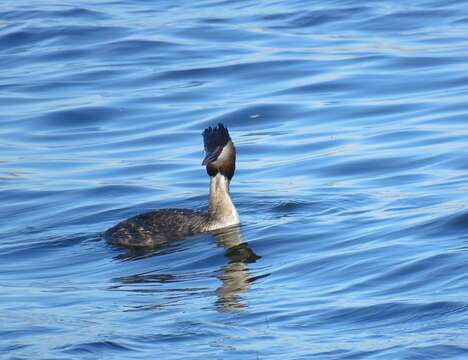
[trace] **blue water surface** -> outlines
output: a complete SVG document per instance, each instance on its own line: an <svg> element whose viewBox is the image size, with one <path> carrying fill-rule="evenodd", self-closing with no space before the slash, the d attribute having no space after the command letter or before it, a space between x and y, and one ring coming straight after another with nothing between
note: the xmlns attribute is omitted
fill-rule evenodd
<svg viewBox="0 0 468 360"><path fill-rule="evenodd" d="M52 1L3 0L0 13L0 357L8 359L468 359L468 303L468 2L455 0L309 1L303 0L239 1L217 0L185 1L106 0ZM201 163L203 156L201 130L220 121L229 128L238 150L237 171L230 188L242 220L242 227L199 236L147 251L126 250L110 246L101 239L102 231L128 217L156 208L175 207L206 209L209 180Z"/></svg>

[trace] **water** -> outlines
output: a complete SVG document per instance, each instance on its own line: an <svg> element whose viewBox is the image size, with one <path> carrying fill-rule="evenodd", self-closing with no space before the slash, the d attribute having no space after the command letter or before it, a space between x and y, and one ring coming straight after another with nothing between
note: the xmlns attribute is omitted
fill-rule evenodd
<svg viewBox="0 0 468 360"><path fill-rule="evenodd" d="M0 310L0 352L5 359L308 359L468 359L468 273L468 175L468 75L468 7L465 1L413 0L410 5L399 1L215 1L3 1L0 10ZM120 220L151 209L171 207L206 209L208 178L200 164L203 157L201 130L218 122L228 125L238 150L238 169L231 189L243 223L240 228L177 242L152 251L128 251L110 246L99 235Z"/></svg>

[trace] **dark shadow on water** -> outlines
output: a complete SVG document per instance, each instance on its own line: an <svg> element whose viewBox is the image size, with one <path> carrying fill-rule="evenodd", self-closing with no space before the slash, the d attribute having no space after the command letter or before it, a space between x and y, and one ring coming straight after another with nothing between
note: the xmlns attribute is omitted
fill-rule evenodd
<svg viewBox="0 0 468 360"><path fill-rule="evenodd" d="M233 312L240 311L247 306L242 300L241 295L249 290L252 282L258 279L268 276L268 274L252 277L249 273L249 264L254 263L261 258L253 250L243 238L239 227L232 227L212 233L217 245L225 249L224 256L228 259L228 263L215 272L222 285L215 291L217 298L215 305L216 310L222 312ZM113 279L117 284L109 289L114 290L127 291L123 287L141 284L160 284L181 283L191 280L192 274L153 273L142 273ZM161 256L185 249L189 240L185 240L167 243L155 248L125 248L125 252L118 255L114 258L122 261L133 261L155 256ZM131 309L132 311L153 309L165 307L161 304L148 304ZM171 291L175 289L164 289L158 288L157 290L141 289L133 289L129 291L142 292L160 292ZM182 293L189 295L197 290L204 290L206 289L179 289ZM212 295L213 291L208 291L207 295Z"/></svg>
<svg viewBox="0 0 468 360"><path fill-rule="evenodd" d="M132 261L151 257L156 256L160 256L180 251L184 248L183 245L184 243L181 241L170 242L164 243L157 247L152 248L138 247L120 247L124 251L114 257L115 260L124 261Z"/></svg>

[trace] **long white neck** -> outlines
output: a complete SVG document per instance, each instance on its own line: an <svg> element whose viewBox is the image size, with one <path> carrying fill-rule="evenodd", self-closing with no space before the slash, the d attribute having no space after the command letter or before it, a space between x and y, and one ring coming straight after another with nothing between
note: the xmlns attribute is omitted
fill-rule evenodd
<svg viewBox="0 0 468 360"><path fill-rule="evenodd" d="M229 181L226 177L219 173L215 176L211 177L210 188L209 211L209 225L207 230L213 230L234 225L239 224L240 220L236 209L231 199L229 192Z"/></svg>

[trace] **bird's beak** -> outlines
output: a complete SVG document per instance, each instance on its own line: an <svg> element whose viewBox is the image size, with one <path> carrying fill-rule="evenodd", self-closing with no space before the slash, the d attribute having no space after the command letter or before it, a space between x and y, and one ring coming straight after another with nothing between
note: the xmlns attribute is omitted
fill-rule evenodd
<svg viewBox="0 0 468 360"><path fill-rule="evenodd" d="M211 163L217 160L218 157L222 150L222 147L218 147L211 151L212 152L207 151L204 159L202 163L202 166L206 165L209 163Z"/></svg>

